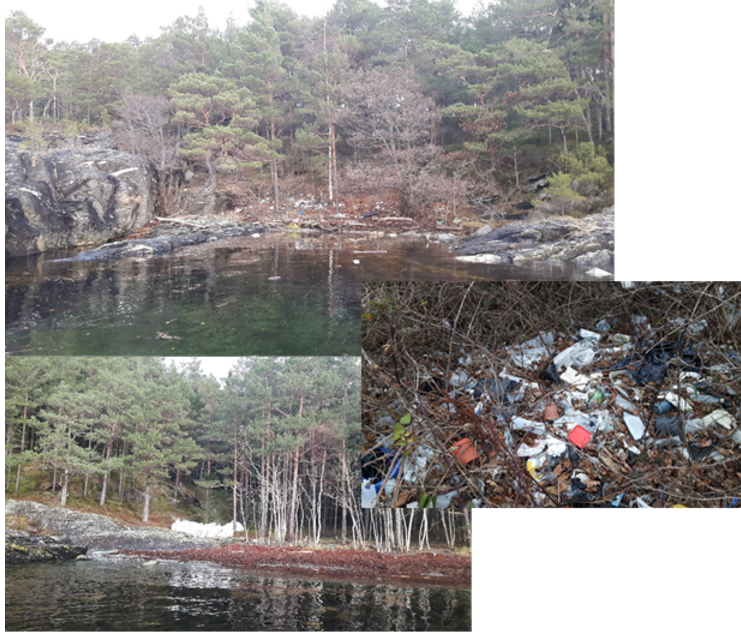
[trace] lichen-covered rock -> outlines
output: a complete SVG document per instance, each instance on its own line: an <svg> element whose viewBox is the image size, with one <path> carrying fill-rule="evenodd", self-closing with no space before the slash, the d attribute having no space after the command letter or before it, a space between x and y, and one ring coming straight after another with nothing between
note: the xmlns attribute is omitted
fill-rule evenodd
<svg viewBox="0 0 741 634"><path fill-rule="evenodd" d="M24 150L19 138L6 137L5 160L5 236L6 258L29 255L51 250L83 246L95 246L123 236L153 219L157 192L157 173L150 160L98 145L41 152Z"/></svg>
<svg viewBox="0 0 741 634"><path fill-rule="evenodd" d="M86 554L87 548L80 546L75 546L66 541L54 536L38 536L24 531L12 530L6 530L5 541L5 564L58 561L75 559Z"/></svg>

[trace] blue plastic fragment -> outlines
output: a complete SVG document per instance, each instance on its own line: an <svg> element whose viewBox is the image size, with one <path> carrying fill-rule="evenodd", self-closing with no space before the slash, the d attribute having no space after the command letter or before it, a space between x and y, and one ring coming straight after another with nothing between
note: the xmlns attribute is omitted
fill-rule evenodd
<svg viewBox="0 0 741 634"><path fill-rule="evenodd" d="M399 477L402 463L403 459L403 455L395 450L381 447L381 451L386 454L391 454L386 457L391 459L391 466L389 474L387 479L394 479Z"/></svg>
<svg viewBox="0 0 741 634"><path fill-rule="evenodd" d="M739 501L737 497L735 497L731 503L731 504L726 507L727 508L733 508Z"/></svg>
<svg viewBox="0 0 741 634"><path fill-rule="evenodd" d="M620 493L611 504L614 507L618 507L623 499L624 493Z"/></svg>

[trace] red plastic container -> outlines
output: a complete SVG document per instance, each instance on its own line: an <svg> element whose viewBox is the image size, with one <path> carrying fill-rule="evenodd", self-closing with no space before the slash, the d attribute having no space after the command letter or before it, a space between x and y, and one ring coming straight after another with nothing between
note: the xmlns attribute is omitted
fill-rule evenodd
<svg viewBox="0 0 741 634"><path fill-rule="evenodd" d="M578 447L582 449L588 445L592 437L591 433L582 427L578 425L570 432L568 439L574 444Z"/></svg>
<svg viewBox="0 0 741 634"><path fill-rule="evenodd" d="M452 447L452 452L462 463L466 464L478 458L479 456L473 444L473 440L465 438L455 443Z"/></svg>

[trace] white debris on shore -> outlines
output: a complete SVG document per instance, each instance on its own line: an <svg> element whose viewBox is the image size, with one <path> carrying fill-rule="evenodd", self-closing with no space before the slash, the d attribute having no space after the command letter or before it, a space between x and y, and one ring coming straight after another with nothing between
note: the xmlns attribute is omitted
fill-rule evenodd
<svg viewBox="0 0 741 634"><path fill-rule="evenodd" d="M188 520L177 520L171 525L171 530L187 534L195 537L204 538L214 538L225 539L233 537L234 532L232 521L222 526L217 523L202 524ZM236 524L236 532L245 531L244 526L238 522Z"/></svg>

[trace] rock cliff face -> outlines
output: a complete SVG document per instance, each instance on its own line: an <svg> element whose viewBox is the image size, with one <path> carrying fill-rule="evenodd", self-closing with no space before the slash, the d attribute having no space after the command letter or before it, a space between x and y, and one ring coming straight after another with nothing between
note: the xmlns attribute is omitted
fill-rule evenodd
<svg viewBox="0 0 741 634"><path fill-rule="evenodd" d="M84 246L95 246L120 237L150 221L154 215L157 186L157 172L149 160L96 144L86 147L59 149L42 153L22 149L19 137L6 137L5 160L5 236L6 258L35 254L50 250Z"/></svg>

